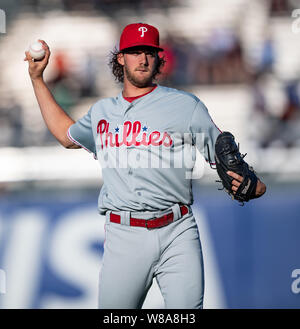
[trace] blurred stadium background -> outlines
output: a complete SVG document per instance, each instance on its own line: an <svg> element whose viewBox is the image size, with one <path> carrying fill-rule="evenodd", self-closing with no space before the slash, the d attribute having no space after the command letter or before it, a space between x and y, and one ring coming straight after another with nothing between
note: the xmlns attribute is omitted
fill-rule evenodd
<svg viewBox="0 0 300 329"><path fill-rule="evenodd" d="M217 190L216 172L206 167L203 178L193 181L195 200L193 207L198 224L204 252L206 283L205 308L298 308L300 304L300 288L296 269L300 268L300 102L300 36L297 16L291 16L294 10L300 8L300 2L295 0L159 0L92 0L88 1L58 0L0 0L0 8L6 13L6 31L0 35L0 267L6 274L6 294L0 292L0 308L97 308L98 278L102 258L104 234L104 220L97 212L97 197L102 183L100 165L85 150L64 150L47 131L34 96L27 70L27 63L23 61L25 51L30 43L40 38L49 43L52 53L45 77L58 103L75 119L82 117L97 99L117 94L121 87L115 83L107 63L110 51L117 46L120 32L127 23L146 22L159 28L167 62L158 83L192 92L206 104L216 124L223 130L230 130L241 144L241 150L268 186L266 196L241 207L224 193ZM154 281L145 303L144 308L163 308L162 298Z"/></svg>

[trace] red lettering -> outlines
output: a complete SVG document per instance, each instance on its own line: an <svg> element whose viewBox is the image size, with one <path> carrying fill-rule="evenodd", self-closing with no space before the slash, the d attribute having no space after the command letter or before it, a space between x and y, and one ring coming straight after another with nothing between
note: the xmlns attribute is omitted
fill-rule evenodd
<svg viewBox="0 0 300 329"><path fill-rule="evenodd" d="M122 140L120 143L119 140L119 134L117 134L119 133L115 134L115 139L116 147L120 147L122 144L123 146L123 144Z"/></svg>
<svg viewBox="0 0 300 329"><path fill-rule="evenodd" d="M132 138L132 142L130 143L136 146L138 146L142 143L141 142L136 140L136 139L139 134L141 130L141 123L139 121L135 121L133 125Z"/></svg>
<svg viewBox="0 0 300 329"><path fill-rule="evenodd" d="M108 140L109 138L110 142L109 145L112 147L116 146L116 143L113 142L113 139L114 135L110 132L106 132L106 137L105 144L107 148Z"/></svg>
<svg viewBox="0 0 300 329"><path fill-rule="evenodd" d="M97 133L102 134L104 133L107 125L108 124L106 120L101 120L98 122L97 129Z"/></svg>
<svg viewBox="0 0 300 329"><path fill-rule="evenodd" d="M132 127L132 123L129 121L125 121L123 127L124 125L123 134L123 144L130 147L131 143L127 142L127 138L130 134Z"/></svg>
<svg viewBox="0 0 300 329"><path fill-rule="evenodd" d="M163 145L166 147L170 147L172 144L172 140L170 136L167 132L164 132L162 140ZM169 139L169 142L165 143L165 139Z"/></svg>
<svg viewBox="0 0 300 329"><path fill-rule="evenodd" d="M97 133L101 134L100 135L101 144L101 148L103 148L103 141L102 137L104 132L107 131L108 131L109 124L106 120L102 119L103 120L100 120L97 126Z"/></svg>
<svg viewBox="0 0 300 329"><path fill-rule="evenodd" d="M123 133L121 142L119 139L122 136L116 133L109 132L109 123L103 119L98 122L97 129L97 133L100 135L101 147L107 146L114 147L120 147L121 145L132 146L130 145L138 146L142 145L147 146L151 145L156 146L164 145L166 147L170 147L173 142L171 136L166 132L162 133L158 131L153 131L147 138L147 132L142 132L140 141L137 139L141 132L142 125L140 121L133 121L135 122L128 121L124 122L123 127ZM127 139L132 133L131 140ZM105 141L102 139L105 133Z"/></svg>
<svg viewBox="0 0 300 329"><path fill-rule="evenodd" d="M142 144L140 145L148 146L149 145L149 141L147 141L147 134L145 131L142 135L142 139L140 143Z"/></svg>
<svg viewBox="0 0 300 329"><path fill-rule="evenodd" d="M162 141L158 141L160 138L160 134L161 136L160 132L156 131L155 131L151 133L149 137L149 144L153 145L154 146L158 146L162 144Z"/></svg>

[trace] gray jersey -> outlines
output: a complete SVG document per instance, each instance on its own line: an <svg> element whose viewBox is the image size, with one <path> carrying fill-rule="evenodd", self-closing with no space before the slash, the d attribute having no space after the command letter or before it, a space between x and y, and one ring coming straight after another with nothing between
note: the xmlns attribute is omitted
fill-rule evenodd
<svg viewBox="0 0 300 329"><path fill-rule="evenodd" d="M104 214L107 210L118 211L153 211L167 209L176 203L189 205L193 203L191 174L195 160L195 145L207 162L213 162L215 141L220 131L213 122L204 104L195 96L189 93L169 88L158 86L156 89L130 103L123 98L122 92L116 97L102 99L94 104L86 115L69 128L68 135L71 140L94 154L94 157L99 159L102 168L103 182L99 197L98 207L100 214Z"/></svg>

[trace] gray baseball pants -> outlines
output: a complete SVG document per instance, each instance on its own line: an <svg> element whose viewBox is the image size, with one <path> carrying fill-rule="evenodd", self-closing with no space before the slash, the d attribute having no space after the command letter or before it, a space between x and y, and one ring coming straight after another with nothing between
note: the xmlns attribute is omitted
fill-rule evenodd
<svg viewBox="0 0 300 329"><path fill-rule="evenodd" d="M137 309L141 308L155 276L167 309L198 309L203 307L204 281L204 276L202 252L197 225L190 206L189 213L181 217L179 205L172 206L174 221L168 225L159 228L149 229L142 227L128 226L130 216L145 219L153 218L153 215L161 216L167 212L140 212L136 213L124 212L116 213L121 215L121 224L109 222L109 211L106 215L104 252L99 284L99 309Z"/></svg>

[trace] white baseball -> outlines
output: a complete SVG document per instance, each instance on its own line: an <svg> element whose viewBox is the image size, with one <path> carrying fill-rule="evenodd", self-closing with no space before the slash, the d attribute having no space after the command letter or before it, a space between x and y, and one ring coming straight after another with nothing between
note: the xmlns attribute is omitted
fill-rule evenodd
<svg viewBox="0 0 300 329"><path fill-rule="evenodd" d="M38 60L43 58L45 55L45 51L42 46L42 43L38 41L31 44L30 43L29 50L28 48L29 53L32 57L33 58Z"/></svg>

